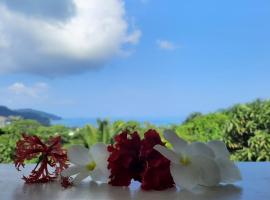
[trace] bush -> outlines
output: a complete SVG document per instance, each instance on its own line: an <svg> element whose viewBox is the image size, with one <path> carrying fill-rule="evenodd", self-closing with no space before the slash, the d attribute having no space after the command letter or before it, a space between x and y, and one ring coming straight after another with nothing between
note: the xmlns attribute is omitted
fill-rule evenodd
<svg viewBox="0 0 270 200"><path fill-rule="evenodd" d="M234 160L249 161L270 161L270 134L262 131L257 131L255 134L255 136L249 139L248 143L248 147L244 147L244 148L235 152L232 157Z"/></svg>
<svg viewBox="0 0 270 200"><path fill-rule="evenodd" d="M213 114L203 115L199 115L185 123L181 125L176 128L176 132L179 136L188 141L197 141L206 142L210 140L223 140L224 134L224 128L227 122L228 122L228 118L227 115L220 113L211 113Z"/></svg>
<svg viewBox="0 0 270 200"><path fill-rule="evenodd" d="M12 162L14 155L16 143L21 137L21 133L34 134L39 136L44 140L48 139L50 136L61 135L64 148L74 144L81 144L89 148L97 142L102 142L108 144L112 143L114 136L124 130L137 131L141 137L148 129L155 129L159 132L162 139L164 141L162 133L165 129L169 129L173 130L181 137L190 142L197 141L206 142L210 140L223 140L232 154L233 159L241 161L270 161L270 101L257 100L251 103L235 105L231 108L217 112L204 115L200 113L193 113L185 120L183 124L173 124L169 126L158 126L148 123L140 123L136 121L129 121L127 122L119 120L111 123L107 120L97 120L97 126L89 125L82 128L68 128L60 125L50 126L44 126L37 122L32 120L18 120L14 121L9 125L0 129L0 162ZM167 142L167 147L172 147Z"/></svg>
<svg viewBox="0 0 270 200"><path fill-rule="evenodd" d="M183 123L184 124L188 123L188 122L192 121L197 117L199 117L203 115L202 113L198 112L194 112L190 114Z"/></svg>
<svg viewBox="0 0 270 200"><path fill-rule="evenodd" d="M12 134L21 135L22 133L26 133L32 135L37 133L38 128L42 126L41 124L36 121L32 120L25 120L19 119L21 120L16 120L11 123L10 125L6 126L3 128L1 129L6 133L4 134L14 135Z"/></svg>
<svg viewBox="0 0 270 200"><path fill-rule="evenodd" d="M0 163L9 163L13 161L15 151L16 141L20 139L20 134L16 134L16 133L14 134L8 134L0 135Z"/></svg>
<svg viewBox="0 0 270 200"><path fill-rule="evenodd" d="M237 105L226 111L226 114L229 116L230 120L225 129L225 141L229 149L233 152L237 150L241 150L241 149L250 147L249 146L248 140L253 137L256 131L263 131L270 132L270 101L255 100L257 101L247 104Z"/></svg>
<svg viewBox="0 0 270 200"><path fill-rule="evenodd" d="M40 136L43 140L47 140L49 137L57 135L61 135L63 143L65 143L69 142L70 138L68 137L68 133L69 129L63 126L54 126L48 127L44 126L37 122L33 120L15 120L9 125L1 129L5 133L0 135L0 163L8 163L13 161L15 151L16 143L21 137L23 133L31 135L36 135Z"/></svg>

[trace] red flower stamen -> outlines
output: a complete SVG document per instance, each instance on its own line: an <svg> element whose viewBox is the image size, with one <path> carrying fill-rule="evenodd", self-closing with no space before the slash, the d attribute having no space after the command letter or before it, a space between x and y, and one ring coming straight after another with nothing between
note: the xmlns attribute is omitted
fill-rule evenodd
<svg viewBox="0 0 270 200"><path fill-rule="evenodd" d="M16 152L14 164L18 171L20 171L20 167L25 167L25 160L30 160L38 157L38 161L35 167L31 172L31 174L27 177L23 176L23 180L27 183L43 183L55 180L62 170L68 167L67 162L67 155L66 150L62 149L61 144L61 137L59 136L50 138L47 143L42 142L38 136L28 136L24 134L22 136L23 138L16 143ZM54 168L54 172L51 173L48 168L50 167Z"/></svg>

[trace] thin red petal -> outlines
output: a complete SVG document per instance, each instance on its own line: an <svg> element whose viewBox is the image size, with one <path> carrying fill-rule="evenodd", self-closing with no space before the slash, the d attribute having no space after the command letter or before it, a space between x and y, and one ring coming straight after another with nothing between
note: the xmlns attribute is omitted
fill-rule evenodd
<svg viewBox="0 0 270 200"><path fill-rule="evenodd" d="M16 147L16 154L14 162L17 169L20 170L20 167L24 167L25 160L30 160L34 158L38 158L38 162L36 166L28 177L23 177L26 183L43 183L55 180L60 173L63 169L67 168L67 155L66 150L62 149L61 144L61 137L54 137L49 139L47 143L42 142L38 136L27 136L26 134L22 134L22 139L17 142ZM54 168L54 172L50 172L48 168L49 166Z"/></svg>

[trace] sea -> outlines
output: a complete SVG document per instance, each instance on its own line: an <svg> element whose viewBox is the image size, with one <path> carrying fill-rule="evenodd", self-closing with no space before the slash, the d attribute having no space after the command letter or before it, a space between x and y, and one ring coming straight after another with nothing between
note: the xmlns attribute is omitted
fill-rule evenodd
<svg viewBox="0 0 270 200"><path fill-rule="evenodd" d="M147 123L145 122L158 126L165 126L173 124L181 124L184 120L186 118L182 117L169 117L167 118L110 118L110 120L108 121L113 122L118 120L129 121L137 121L143 124L143 123ZM55 120L51 121L51 125L63 125L69 127L82 127L88 124L95 126L97 125L97 119L99 118L64 118L60 120ZM100 118L101 120L103 119L101 118Z"/></svg>

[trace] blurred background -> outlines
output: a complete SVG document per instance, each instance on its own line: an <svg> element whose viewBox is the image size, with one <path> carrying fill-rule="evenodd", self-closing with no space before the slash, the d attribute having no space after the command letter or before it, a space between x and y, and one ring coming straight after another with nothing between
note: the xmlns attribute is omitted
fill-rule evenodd
<svg viewBox="0 0 270 200"><path fill-rule="evenodd" d="M57 0L25 0L23 4L18 0L0 0L0 162L9 164L13 160L16 143L23 133L38 135L45 140L52 136L61 135L63 145L81 144L89 147L97 142L111 143L115 135L126 129L139 132L142 138L146 129L155 128L162 135L163 129L172 129L180 136L189 141L206 141L216 139L224 141L232 154L232 159L240 161L270 161L270 56L270 23L270 2L266 0L255 1L251 0L227 1L164 0Z"/></svg>

